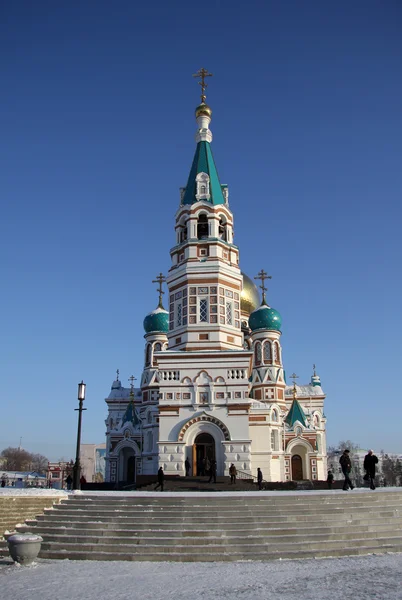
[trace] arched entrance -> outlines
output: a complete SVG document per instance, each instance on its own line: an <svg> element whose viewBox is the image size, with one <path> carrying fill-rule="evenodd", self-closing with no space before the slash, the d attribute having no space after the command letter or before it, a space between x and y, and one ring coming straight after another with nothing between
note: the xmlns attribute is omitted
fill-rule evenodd
<svg viewBox="0 0 402 600"><path fill-rule="evenodd" d="M292 480L297 481L303 480L303 470L302 459L300 455L296 454L292 456L291 460L292 476Z"/></svg>
<svg viewBox="0 0 402 600"><path fill-rule="evenodd" d="M208 433L199 433L194 441L193 448L193 467L192 471L194 475L201 475L206 474L205 469L205 465L216 459L215 439Z"/></svg>
<svg viewBox="0 0 402 600"><path fill-rule="evenodd" d="M133 455L128 458L127 463L127 482L132 483L130 482L135 482L135 456Z"/></svg>
<svg viewBox="0 0 402 600"><path fill-rule="evenodd" d="M123 447L119 454L119 481L122 482L131 483L135 482L135 450L131 447Z"/></svg>

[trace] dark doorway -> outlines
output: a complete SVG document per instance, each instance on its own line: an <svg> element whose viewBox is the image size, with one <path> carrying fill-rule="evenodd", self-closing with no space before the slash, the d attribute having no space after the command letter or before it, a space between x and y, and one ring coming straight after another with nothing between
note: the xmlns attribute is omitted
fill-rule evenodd
<svg viewBox="0 0 402 600"><path fill-rule="evenodd" d="M300 456L301 455L293 455L291 460L292 470L292 480L297 481L303 480L303 473L302 460Z"/></svg>
<svg viewBox="0 0 402 600"><path fill-rule="evenodd" d="M216 460L215 447L215 442L213 437L207 433L201 433L196 438L193 447L193 474L198 475L207 475L206 466L208 471L208 463L210 464L212 460Z"/></svg>
<svg viewBox="0 0 402 600"><path fill-rule="evenodd" d="M130 456L127 461L127 482L132 483L130 482L135 482L135 456Z"/></svg>

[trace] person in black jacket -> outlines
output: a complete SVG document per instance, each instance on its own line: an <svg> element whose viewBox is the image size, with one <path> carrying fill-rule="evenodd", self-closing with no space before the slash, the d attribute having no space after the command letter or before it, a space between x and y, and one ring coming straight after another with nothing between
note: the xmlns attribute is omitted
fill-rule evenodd
<svg viewBox="0 0 402 600"><path fill-rule="evenodd" d="M258 466L257 471L257 483L260 491L261 490L262 490L263 475L261 470Z"/></svg>
<svg viewBox="0 0 402 600"><path fill-rule="evenodd" d="M217 465L216 460L212 460L210 468L210 477L208 481L209 484L212 480L213 478L213 482L216 483Z"/></svg>
<svg viewBox="0 0 402 600"><path fill-rule="evenodd" d="M158 483L154 489L157 490L160 486L162 493L164 489L164 474L163 469L161 466L158 471L157 478L158 476Z"/></svg>
<svg viewBox="0 0 402 600"><path fill-rule="evenodd" d="M345 480L343 486L343 490L347 491L349 488L353 491L354 486L351 481L349 475L351 471L351 460L349 454L349 449L345 449L339 460Z"/></svg>
<svg viewBox="0 0 402 600"><path fill-rule="evenodd" d="M376 466L375 466L378 462L378 457L372 453L374 452L370 449L364 459L364 468L368 476L368 480L370 481L370 487L373 491L375 488L375 482L374 484Z"/></svg>

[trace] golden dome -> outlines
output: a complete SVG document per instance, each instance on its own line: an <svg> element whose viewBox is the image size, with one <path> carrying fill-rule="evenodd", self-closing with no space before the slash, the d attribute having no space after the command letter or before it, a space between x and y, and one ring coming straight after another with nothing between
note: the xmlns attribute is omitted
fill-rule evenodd
<svg viewBox="0 0 402 600"><path fill-rule="evenodd" d="M212 116L212 111L210 107L206 104L203 102L196 108L195 113L196 119L200 116L208 116L210 119Z"/></svg>
<svg viewBox="0 0 402 600"><path fill-rule="evenodd" d="M243 279L243 289L240 296L241 302L241 312L244 314L250 315L254 310L260 306L260 299L258 289L256 285L253 280L248 277L245 273L242 273Z"/></svg>

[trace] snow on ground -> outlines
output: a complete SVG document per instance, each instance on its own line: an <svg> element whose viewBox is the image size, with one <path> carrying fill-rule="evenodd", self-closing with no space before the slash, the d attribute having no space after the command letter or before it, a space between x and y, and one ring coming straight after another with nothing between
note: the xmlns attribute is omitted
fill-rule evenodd
<svg viewBox="0 0 402 600"><path fill-rule="evenodd" d="M4 488L0 488L0 496L37 496L46 497L63 496L61 497L67 496L68 492L64 490L60 490L44 488L22 488L6 487Z"/></svg>
<svg viewBox="0 0 402 600"><path fill-rule="evenodd" d="M289 496L340 495L346 498L348 495L365 494L372 491L368 488L356 488L352 491L350 490L346 493L342 490L317 490L271 491L244 491L234 492L230 491L224 492L209 491L189 492L175 492L169 491L167 483L167 489L163 492L129 491L82 491L78 490L72 491L51 489L31 488L24 488L20 489L10 488L0 488L0 496L53 496L66 497L70 495L101 496L100 497L110 496L119 497L123 496L140 497L160 497L161 495L169 497L209 497L232 496L236 497L241 496ZM378 492L398 492L402 493L402 487L382 487L377 489Z"/></svg>
<svg viewBox="0 0 402 600"><path fill-rule="evenodd" d="M313 560L221 563L170 563L134 562L58 561L42 560L31 566L23 567L0 561L0 597L15 600L55 600L62 598L69 600L104 600L110 598L114 600L205 600L213 599L228 600L365 600L402 600L402 554L383 555Z"/></svg>

